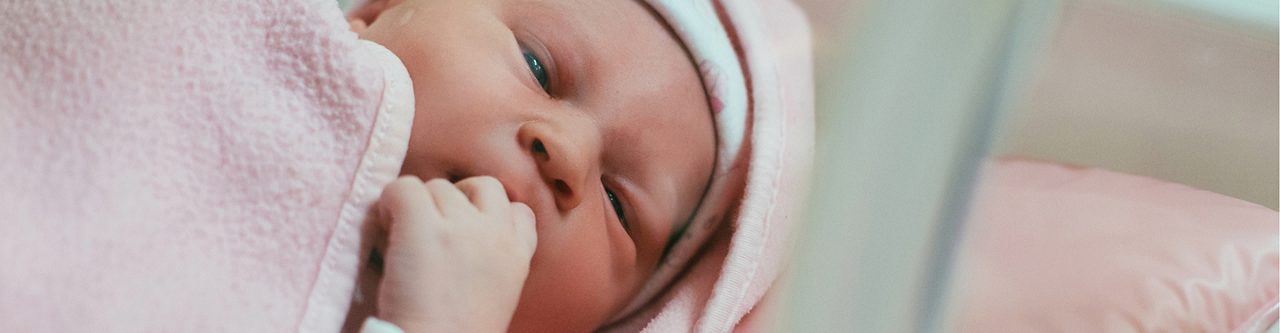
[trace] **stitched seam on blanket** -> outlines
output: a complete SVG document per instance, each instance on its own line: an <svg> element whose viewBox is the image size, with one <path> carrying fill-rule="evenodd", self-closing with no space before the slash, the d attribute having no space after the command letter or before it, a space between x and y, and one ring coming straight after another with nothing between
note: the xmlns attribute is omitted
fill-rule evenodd
<svg viewBox="0 0 1280 333"><path fill-rule="evenodd" d="M377 175L373 174L375 168L381 165L381 148L389 144L385 138L392 121L391 116L403 108L393 99L387 98L399 89L397 78L392 76L387 66L388 51L384 49L376 50L379 54L379 66L383 72L383 88L379 98L377 111L369 140L367 142L360 162L353 176L346 200L338 213L338 219L326 245L326 250L317 266L316 275L303 312L297 326L298 331L315 329L316 316L325 317L316 313L318 305L331 288L332 272L337 264L335 255L347 251L348 242L343 241L344 236L353 235L348 229L352 228L356 218L364 218L354 205L369 201L368 184L376 181ZM333 314L344 318L341 314ZM356 287L353 280L352 288Z"/></svg>
<svg viewBox="0 0 1280 333"><path fill-rule="evenodd" d="M776 169L772 170L773 174L768 188L776 190L780 188L782 172L785 168L786 162L787 142L786 129L787 125L785 111L780 105L774 105L780 109L782 116L777 119L780 124L777 136L777 142L781 145L774 158ZM753 247L751 257L758 261L772 236L771 221L778 206L777 202L779 197L777 192L772 192L768 202L768 208L763 216L761 236L758 246ZM760 266L758 262L752 265L747 273L743 286L733 299L734 310L739 306L750 290ZM736 313L729 313L723 318L722 327L732 328L743 317L735 315Z"/></svg>
<svg viewBox="0 0 1280 333"><path fill-rule="evenodd" d="M375 114L375 125L371 127L371 133L363 151L360 163L352 174L343 204L339 209L336 215L335 224L327 238L325 250L316 266L315 273L302 315L299 319L295 331L301 331L317 305L320 291L327 289L322 287L328 284L327 277L333 268L334 253L340 253L345 246L336 239L344 234L344 229L350 227L349 211L354 209L353 204L363 197L363 193L360 193L362 180L368 178L369 168L367 167L377 153L373 147L377 145L384 126L381 109L385 106L385 93L387 89L387 83L384 77L383 88L383 94L379 97L378 110Z"/></svg>

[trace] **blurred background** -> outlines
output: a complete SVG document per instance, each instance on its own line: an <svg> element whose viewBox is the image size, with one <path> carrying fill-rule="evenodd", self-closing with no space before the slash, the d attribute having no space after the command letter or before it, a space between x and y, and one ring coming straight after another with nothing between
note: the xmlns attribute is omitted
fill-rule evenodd
<svg viewBox="0 0 1280 333"><path fill-rule="evenodd" d="M965 217L983 164L998 158L1020 157L1146 176L1223 194L1275 209L1280 203L1277 193L1280 170L1280 108L1277 101L1277 0L1106 0L917 2L882 0L795 0L808 14L813 28L817 90L817 163L808 223L797 249L794 271L806 272L791 276L781 322L785 331L842 331L853 326L869 332L945 331L953 252L963 235Z"/></svg>
<svg viewBox="0 0 1280 333"><path fill-rule="evenodd" d="M1042 23L1052 30L1045 36L1029 86L1011 111L997 141L996 155L1029 157L1085 166L1092 166L1168 180L1250 201L1275 209L1280 202L1276 185L1280 168L1277 129L1277 17L1279 1L1268 0L1059 0L1056 14ZM870 12L871 0L795 0L808 14L814 29L817 68L840 66L839 48L849 42L843 27L856 26L860 15ZM818 70L819 82L839 81L828 71ZM820 118L838 108L819 109Z"/></svg>

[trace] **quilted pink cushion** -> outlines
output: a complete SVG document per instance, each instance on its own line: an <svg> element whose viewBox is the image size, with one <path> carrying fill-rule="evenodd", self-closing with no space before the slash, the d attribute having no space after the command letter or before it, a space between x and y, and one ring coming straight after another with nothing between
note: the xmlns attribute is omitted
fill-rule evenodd
<svg viewBox="0 0 1280 333"><path fill-rule="evenodd" d="M1265 328L1276 320L1278 269L1278 214L1274 210L1240 200L1163 181L1095 169L1084 169L1024 160L1007 160L994 163L985 176L958 260L953 304L960 331L985 332L1053 331L1058 332L1248 332Z"/></svg>

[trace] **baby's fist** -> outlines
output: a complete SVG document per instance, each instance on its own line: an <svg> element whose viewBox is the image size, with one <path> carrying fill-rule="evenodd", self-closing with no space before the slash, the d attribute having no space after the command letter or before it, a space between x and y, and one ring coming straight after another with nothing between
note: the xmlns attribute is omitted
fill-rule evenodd
<svg viewBox="0 0 1280 333"><path fill-rule="evenodd" d="M534 214L525 204L510 202L501 183L493 177L473 177L454 184L439 178L423 182L414 176L399 178L385 188L380 199L378 223L388 235L384 258L384 274L378 294L378 316L411 332L425 331L456 332L504 332L517 304L537 241Z"/></svg>

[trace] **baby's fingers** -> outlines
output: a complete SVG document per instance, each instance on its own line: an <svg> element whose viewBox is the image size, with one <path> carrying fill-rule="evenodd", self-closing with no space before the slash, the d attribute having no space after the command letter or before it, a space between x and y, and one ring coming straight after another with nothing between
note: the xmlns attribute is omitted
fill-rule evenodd
<svg viewBox="0 0 1280 333"><path fill-rule="evenodd" d="M512 223L515 223L514 228L517 235L527 247L529 254L532 254L537 244L536 217L532 210L527 205L517 202L511 204Z"/></svg>
<svg viewBox="0 0 1280 333"><path fill-rule="evenodd" d="M437 207L443 216L449 218L458 218L468 216L468 214L473 214L477 211L467 197L452 183L443 179L432 179L425 183L426 188L430 191Z"/></svg>
<svg viewBox="0 0 1280 333"><path fill-rule="evenodd" d="M422 229L422 221L437 219L441 216L433 202L432 196L419 179L411 175L399 178L384 188L378 203L381 215L376 221L382 229L392 234L418 234Z"/></svg>
<svg viewBox="0 0 1280 333"><path fill-rule="evenodd" d="M488 176L481 176L468 178L454 185L465 194L476 207L483 211L491 211L495 209L500 209L510 204L510 202L503 186L496 178Z"/></svg>

